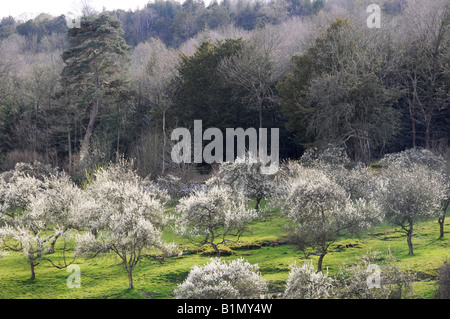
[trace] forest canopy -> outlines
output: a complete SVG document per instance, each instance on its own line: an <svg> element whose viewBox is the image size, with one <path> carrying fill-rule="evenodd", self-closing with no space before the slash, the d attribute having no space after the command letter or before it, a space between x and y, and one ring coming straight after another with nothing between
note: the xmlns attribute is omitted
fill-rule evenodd
<svg viewBox="0 0 450 319"><path fill-rule="evenodd" d="M25 22L4 16L0 22L0 170L11 170L16 163L38 161L63 168L75 175L83 173L85 169L108 163L120 154L135 160L139 174L155 176L179 169L170 160L170 131L177 127L191 128L194 120L203 120L204 129L212 127L223 129L228 127L257 128L280 128L280 155L282 159L299 158L309 147L324 148L331 144L343 147L352 160L368 163L386 154L416 147L424 147L440 154L447 152L450 138L449 83L449 1L442 0L426 3L415 0L379 0L375 1L337 0L332 1L282 0L263 1L235 0L214 1L207 5L203 1L187 0L182 3L171 0L156 0L135 11L118 10L99 12L84 7L80 28L68 28L65 16L53 17L44 13ZM367 7L373 3L381 6L381 28L369 28Z"/></svg>

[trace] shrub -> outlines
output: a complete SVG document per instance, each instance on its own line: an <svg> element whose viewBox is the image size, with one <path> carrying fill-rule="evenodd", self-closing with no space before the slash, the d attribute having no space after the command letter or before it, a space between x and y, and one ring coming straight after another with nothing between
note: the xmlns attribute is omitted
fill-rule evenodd
<svg viewBox="0 0 450 319"><path fill-rule="evenodd" d="M203 266L196 266L192 267L187 279L181 284L177 288L174 292L175 298L180 299L246 299L259 298L267 292L267 287L265 282L259 272L259 267L257 264L253 265L241 258L227 263L218 258L209 260L211 261Z"/></svg>
<svg viewBox="0 0 450 319"><path fill-rule="evenodd" d="M315 272L312 260L310 263L306 262L301 266L293 265L287 281L284 297L290 299L319 299L329 297L328 291L332 286L332 279L328 277L328 273Z"/></svg>
<svg viewBox="0 0 450 319"><path fill-rule="evenodd" d="M397 299L408 298L412 292L412 288L411 284L415 278L414 274L408 271L401 271L397 266L395 257L389 251L384 256L379 252L375 251L358 258L355 262L345 262L340 268L339 273L336 277L336 289L333 290L333 297L340 299ZM368 282L372 273L370 266L379 265L379 286L369 286Z"/></svg>
<svg viewBox="0 0 450 319"><path fill-rule="evenodd" d="M421 149L413 148L397 153L393 153L385 155L383 159L380 160L380 164L384 166L388 166L397 165L404 167L410 168L415 164L425 166L432 170L439 171L443 169L445 165L445 161L442 156L436 155L432 151L425 149Z"/></svg>

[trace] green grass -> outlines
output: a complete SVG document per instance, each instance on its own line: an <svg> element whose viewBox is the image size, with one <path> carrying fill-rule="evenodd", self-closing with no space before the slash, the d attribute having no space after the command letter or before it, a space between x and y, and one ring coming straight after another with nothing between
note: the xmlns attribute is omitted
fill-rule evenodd
<svg viewBox="0 0 450 319"><path fill-rule="evenodd" d="M186 278L191 267L207 263L211 257L207 254L209 247L197 247L184 238L168 230L164 235L165 240L174 242L190 253L186 253L181 256L168 258L162 263L154 261L142 261L133 273L135 289L129 291L127 276L118 258L114 255L89 260L77 259L75 263L81 267L81 289L68 289L66 282L69 275L65 269L58 270L45 261L36 268L36 280L30 281L30 270L26 260L22 253L12 252L0 260L0 299L39 298L55 299L80 298L110 299L153 298L162 299L173 298L173 289ZM450 222L446 222L446 237L439 239L439 226L436 219L416 224L413 240L415 255L409 256L405 236L389 225L382 225L357 238L345 238L333 244L324 260L324 268L328 268L330 275L334 275L341 264L347 260L352 260L370 250L384 252L390 248L401 269L407 269L417 272L419 280L414 283L414 298L436 298L437 284L436 280L437 270L446 259L450 259ZM222 257L225 261L243 257L251 263L257 263L260 267L262 276L268 281L270 292L275 293L283 291L292 263L305 261L303 254L294 246L283 243L285 222L276 212L264 215L262 220L251 224L248 231L241 237L238 243L230 245L231 255ZM57 247L57 251L52 258L61 258L61 247ZM312 257L316 266L318 258ZM349 243L356 246L346 248Z"/></svg>

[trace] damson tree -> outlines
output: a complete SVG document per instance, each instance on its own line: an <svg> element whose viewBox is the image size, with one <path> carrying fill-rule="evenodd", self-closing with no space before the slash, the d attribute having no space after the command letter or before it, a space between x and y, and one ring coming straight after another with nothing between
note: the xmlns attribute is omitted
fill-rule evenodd
<svg viewBox="0 0 450 319"><path fill-rule="evenodd" d="M415 164L423 166L427 168L436 172L441 173L444 169L446 164L444 159L442 156L434 154L433 152L427 149L417 148L412 148L401 152L395 153L391 153L386 155L380 160L380 164L384 166L388 166L393 165L402 166L408 168Z"/></svg>
<svg viewBox="0 0 450 319"><path fill-rule="evenodd" d="M406 169L412 169L412 165L416 164L425 167L437 177L439 177L439 181L440 187L444 187L445 191L444 195L442 199L441 213L438 217L438 221L440 226L440 238L443 238L444 234L444 228L445 218L450 201L450 167L448 161L445 161L441 155L436 155L430 150L418 148L412 148L398 153L387 154L380 162L383 166L393 166L391 165L402 167Z"/></svg>
<svg viewBox="0 0 450 319"><path fill-rule="evenodd" d="M0 226L3 225L12 223L27 207L30 203L32 198L31 196L36 194L43 186L43 182L37 179L30 183L30 179L26 179L25 176L15 176L13 180L5 181L4 179L0 179Z"/></svg>
<svg viewBox="0 0 450 319"><path fill-rule="evenodd" d="M41 192L40 196L42 197L41 208L45 213L46 218L53 227L57 226L61 229L60 233L55 234L48 252L52 254L55 250L55 245L60 236L63 236L66 232L77 228L77 218L74 209L82 197L82 190L70 180L70 176L61 173L59 176L51 176L44 181L44 187L45 191Z"/></svg>
<svg viewBox="0 0 450 319"><path fill-rule="evenodd" d="M406 234L408 244L409 254L413 256L413 247L412 238L415 224L419 221L425 219L439 216L442 208L442 202L446 197L446 191L445 184L440 174L424 165L414 163L408 166L394 163L385 168L383 176L380 182L380 187L377 198L381 208L385 214L385 219L395 226L400 227L400 231Z"/></svg>
<svg viewBox="0 0 450 319"><path fill-rule="evenodd" d="M253 158L249 156L238 157L233 163L226 162L220 165L217 176L223 183L231 188L234 192L242 194L248 198L257 200L256 201L255 209L259 211L261 200L270 195L272 189L271 176L263 173L264 165L258 158Z"/></svg>
<svg viewBox="0 0 450 319"><path fill-rule="evenodd" d="M228 187L214 186L212 188L196 192L189 196L182 198L176 208L179 217L177 221L180 233L192 237L194 241L196 236L203 236L196 241L200 244L209 244L214 250L217 256L220 257L220 251L218 246L227 243L229 237L235 237L239 238L246 229L250 221L256 219L257 215L256 211L247 209L245 199L242 195L234 194Z"/></svg>
<svg viewBox="0 0 450 319"><path fill-rule="evenodd" d="M63 249L64 259L64 264L57 265L50 259L46 255L54 252L54 246L58 238L65 235L68 229L68 216L70 216L70 208L73 202L77 200L78 190L68 179L57 180L61 177L51 177L42 182L33 177L26 176L17 179L14 187L9 190L16 190L19 196L24 196L26 199L22 201L25 205L14 211L14 215L6 214L8 218L4 220L4 224L0 229L0 246L15 251L23 251L24 254L30 266L31 274L31 280L35 280L35 267L41 264L42 261L48 261L55 267L60 268L64 268L68 266L65 257L65 244ZM37 189L36 185L41 185Z"/></svg>
<svg viewBox="0 0 450 319"><path fill-rule="evenodd" d="M316 168L322 171L339 185L344 188L350 197L351 200L364 199L370 200L375 195L375 180L374 175L367 166L361 163L353 164L347 154L345 148L331 144L329 144L326 148L322 149L312 148L307 150L300 159L299 163L304 166Z"/></svg>
<svg viewBox="0 0 450 319"><path fill-rule="evenodd" d="M281 210L291 223L287 227L290 234L290 240L297 245L304 252L305 256L315 255L319 256L318 263L318 271L322 271L322 263L330 245L341 237L368 228L375 222L380 220L379 211L374 202L363 199L351 200L346 190L323 172L316 168L308 168L292 162L285 171L280 174L281 181L278 185L276 203L281 206Z"/></svg>
<svg viewBox="0 0 450 319"><path fill-rule="evenodd" d="M38 162L34 162L33 164L23 163L17 163L13 169L0 174L0 224L13 220L16 215L21 213L29 205L33 195L35 195L44 188L44 182L46 178L59 176L58 170L53 168L49 165L44 165ZM35 177L35 182L30 184L28 179L23 179L26 177Z"/></svg>
<svg viewBox="0 0 450 319"><path fill-rule="evenodd" d="M174 290L175 298L180 299L239 299L260 298L263 294L267 292L267 286L264 280L258 271L259 269L258 265L253 265L247 262L243 259L234 260L228 263L217 258L212 260L204 266L193 266L186 280Z"/></svg>
<svg viewBox="0 0 450 319"><path fill-rule="evenodd" d="M31 275L30 280L35 280L36 276L35 269L40 264L44 257L45 253L45 249L50 247L50 243L53 238L62 234L62 229L56 229L50 236L48 233L44 235L43 233L48 225L41 223L35 219L40 217L35 215L36 216L25 216L29 219L28 223L28 227L24 226L7 226L0 228L0 245L10 250L18 252L23 251L24 254L30 267Z"/></svg>
<svg viewBox="0 0 450 319"><path fill-rule="evenodd" d="M96 231L79 235L76 239L76 255L91 257L112 252L120 258L128 275L129 289L133 289L133 271L139 262L146 258L159 259L173 252L175 246L162 241L162 232L168 221L168 217L165 213L164 201L156 194L143 188L142 181L134 172L128 170L120 164L111 165L109 169L101 169L95 173L95 180L86 189L88 195L82 207L78 207L78 215L81 220L86 219L89 227Z"/></svg>

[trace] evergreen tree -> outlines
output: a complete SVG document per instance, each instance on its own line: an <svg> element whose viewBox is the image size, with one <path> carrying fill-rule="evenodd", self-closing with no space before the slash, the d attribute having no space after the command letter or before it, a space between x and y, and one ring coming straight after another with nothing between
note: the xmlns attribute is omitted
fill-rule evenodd
<svg viewBox="0 0 450 319"><path fill-rule="evenodd" d="M121 36L122 30L120 21L103 13L99 16L82 17L81 27L69 29L68 35L71 48L63 53L63 59L66 65L62 73L70 95L77 98L76 104L84 109L89 108L91 111L87 128L81 145L80 162L83 162L88 154L90 141L100 108L105 108L106 97L122 94L125 89L126 83L125 73L131 49Z"/></svg>
<svg viewBox="0 0 450 319"><path fill-rule="evenodd" d="M223 78L219 75L218 68L219 64L224 59L233 55L240 51L243 43L242 39L228 39L214 44L208 41L202 43L193 56L189 56L182 55L179 70L179 93L176 99L171 119L186 127L192 126L194 120L202 120L204 128L211 127L216 127L222 129L228 127L237 127L247 123L246 127L255 125L247 125L250 122L249 111L242 108L238 100L233 98L233 87L225 82Z"/></svg>

